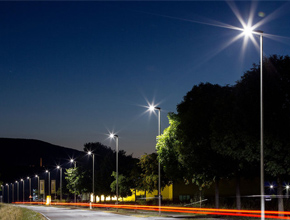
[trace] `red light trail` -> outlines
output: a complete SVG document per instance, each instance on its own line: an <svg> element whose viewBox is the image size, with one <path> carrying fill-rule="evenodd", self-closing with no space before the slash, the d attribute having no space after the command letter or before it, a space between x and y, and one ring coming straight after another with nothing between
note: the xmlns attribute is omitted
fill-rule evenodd
<svg viewBox="0 0 290 220"><path fill-rule="evenodd" d="M252 217L259 218L261 217L261 210L247 210L225 209L203 208L197 208L166 206L161 206L161 212L165 212L184 213L191 214L216 215L231 216ZM90 206L100 208L111 208L139 210L155 211L159 211L159 206L139 205L123 205L107 204L73 203L62 203L56 202L58 203L51 202L51 205L73 206L90 207ZM290 212L288 211L278 212L280 211L265 211L265 218L280 219L290 219ZM15 204L21 204L42 205L46 204L43 202L15 202Z"/></svg>

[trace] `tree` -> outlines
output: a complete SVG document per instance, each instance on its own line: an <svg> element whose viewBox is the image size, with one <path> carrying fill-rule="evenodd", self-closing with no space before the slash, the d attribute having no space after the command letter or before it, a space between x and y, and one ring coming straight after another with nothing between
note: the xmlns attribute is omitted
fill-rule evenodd
<svg viewBox="0 0 290 220"><path fill-rule="evenodd" d="M154 190L158 190L158 159L157 153L152 153L150 154L146 154L142 155L138 164L140 166L141 170L140 178L138 181L138 185L139 185L138 189L150 192L151 194ZM165 186L170 184L170 182L166 176L162 168L161 171L161 188L162 190Z"/></svg>
<svg viewBox="0 0 290 220"><path fill-rule="evenodd" d="M157 137L157 142L156 146L159 157L163 168L166 175L169 179L171 181L175 180L175 181L184 179L183 178L183 172L184 168L180 162L179 159L179 149L182 143L182 141L178 138L177 129L177 128L179 124L180 123L177 115L173 113L169 113L167 117L168 117L169 123L169 127L165 129L161 135Z"/></svg>
<svg viewBox="0 0 290 220"><path fill-rule="evenodd" d="M110 185L113 180L111 176L111 174L115 168L115 162L114 151L110 148L98 142L95 143L86 143L84 146L84 151L91 151L95 156L94 168L95 172L94 174L95 180L94 184L95 194L99 196L103 195L107 196L112 195L110 187ZM89 164L88 168L91 177L92 179L92 166L90 165Z"/></svg>
<svg viewBox="0 0 290 220"><path fill-rule="evenodd" d="M228 87L222 87L218 85L213 85L209 83L202 83L197 86L194 86L191 91L189 91L182 102L177 107L179 122L177 129L181 144L178 151L180 155L179 159L182 164L182 166L186 168L186 174L185 179L198 185L200 190L211 185L214 181L216 184L216 205L218 208L218 182L220 178L228 177L231 171L228 168L229 159L216 151L216 147L212 141L212 124L219 111L220 105L220 100L232 90Z"/></svg>
<svg viewBox="0 0 290 220"><path fill-rule="evenodd" d="M116 170L116 151L98 142L94 143L89 143L85 144L84 149L86 151L92 151L95 156L95 183L94 183L96 195L114 196L110 186L114 180L114 176L112 176L112 172ZM135 189L136 186L136 182L133 176L135 169L138 160L132 157L132 155L126 155L126 151L121 150L118 152L119 162L119 174L124 176L124 177L128 178L127 181L130 181L130 186ZM92 168L91 163L86 165L86 170L84 170L85 174L91 178L92 178Z"/></svg>
<svg viewBox="0 0 290 220"><path fill-rule="evenodd" d="M132 195L131 189L132 187L132 185L129 178L121 174L119 175L118 176L118 192L119 196L123 197L127 197ZM111 184L110 186L113 193L116 193L116 172L113 172L112 175L115 179Z"/></svg>
<svg viewBox="0 0 290 220"><path fill-rule="evenodd" d="M84 173L82 173L80 172L80 168L68 168L70 169L66 169L65 174L65 178L67 182L67 184L66 186L70 193L74 194L79 195L83 193L88 191L87 188L83 188L83 186L82 182L84 182Z"/></svg>

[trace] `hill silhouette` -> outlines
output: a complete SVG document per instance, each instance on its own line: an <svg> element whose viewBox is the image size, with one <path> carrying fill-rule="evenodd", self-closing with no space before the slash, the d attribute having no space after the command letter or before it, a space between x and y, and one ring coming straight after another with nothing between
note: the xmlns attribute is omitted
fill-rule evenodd
<svg viewBox="0 0 290 220"><path fill-rule="evenodd" d="M70 167L69 158L78 158L83 157L86 153L73 149L64 147L51 144L43 141L31 139L20 139L4 138L0 138L0 181L7 182L11 182L18 178L25 176L34 175L35 173L42 172L46 169L53 168L57 165L61 165L64 167Z"/></svg>

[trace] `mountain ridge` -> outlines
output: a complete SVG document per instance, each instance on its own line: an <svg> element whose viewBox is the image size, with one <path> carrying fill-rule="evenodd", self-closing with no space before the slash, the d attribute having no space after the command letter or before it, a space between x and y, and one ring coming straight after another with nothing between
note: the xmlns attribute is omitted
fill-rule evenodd
<svg viewBox="0 0 290 220"><path fill-rule="evenodd" d="M42 171L47 168L51 167L55 167L57 165L62 165L70 168L69 160L72 158L76 158L84 156L86 154L84 152L74 149L56 145L40 140L35 139L13 138L0 138L0 180L5 182L10 181L14 181L14 179L24 175L26 176L36 172Z"/></svg>

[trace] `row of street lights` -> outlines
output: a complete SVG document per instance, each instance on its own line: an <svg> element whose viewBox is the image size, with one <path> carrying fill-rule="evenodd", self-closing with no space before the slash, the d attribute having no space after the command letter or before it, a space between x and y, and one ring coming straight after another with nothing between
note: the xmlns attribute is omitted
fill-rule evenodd
<svg viewBox="0 0 290 220"><path fill-rule="evenodd" d="M26 180L22 179L19 181L16 180L15 182L17 185L17 201L19 201L19 183L22 182L23 189L22 190L23 194L22 197L23 203L25 200L25 181ZM9 190L10 192L9 185L11 184L6 183L5 186L3 185L1 185L2 189L2 197L4 200L4 191L6 185L7 188L7 200L9 204L9 197L10 199ZM58 166L57 167L60 171L60 200L62 200L62 167ZM29 186L29 201L31 202L32 197L31 190L31 180L32 178L28 176L27 178ZM40 183L39 176L35 174L35 178L37 178L37 183L38 195L38 199L40 196L40 192L39 187L40 189ZM45 170L45 174L46 172L48 175L48 183L49 181L48 188L48 194L50 195L51 190L50 189L50 172L49 170ZM14 185L15 184L11 183L12 187L12 202L14 202ZM74 162L75 166L77 164L72 160L71 162ZM45 193L44 196L45 198ZM76 197L75 200L76 202Z"/></svg>

